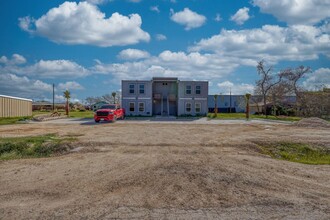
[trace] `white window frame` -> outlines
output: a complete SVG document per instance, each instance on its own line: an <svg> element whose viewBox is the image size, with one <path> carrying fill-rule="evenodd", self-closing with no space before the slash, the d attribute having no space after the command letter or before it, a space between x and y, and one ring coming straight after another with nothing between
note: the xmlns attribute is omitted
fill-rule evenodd
<svg viewBox="0 0 330 220"><path fill-rule="evenodd" d="M201 113L202 111L202 106L200 102L196 103L195 104L195 113ZM199 111L197 111L198 107L197 107L199 104Z"/></svg>
<svg viewBox="0 0 330 220"><path fill-rule="evenodd" d="M129 111L131 112L135 112L135 103L133 102L129 102ZM133 111L131 111L131 104L133 104Z"/></svg>
<svg viewBox="0 0 330 220"><path fill-rule="evenodd" d="M202 86L200 85L196 85L195 88L195 94L197 95L201 95ZM196 88L199 87L199 89ZM196 92L199 91L199 93Z"/></svg>
<svg viewBox="0 0 330 220"><path fill-rule="evenodd" d="M185 94L187 95L191 95L192 93L192 86L190 85L186 85L185 88ZM187 93L188 90L190 90L190 93ZM190 89L187 88L190 87Z"/></svg>
<svg viewBox="0 0 330 220"><path fill-rule="evenodd" d="M191 113L192 109L192 104L190 102L186 102L185 105L185 112L187 113ZM190 111L187 110L187 105L190 105Z"/></svg>
<svg viewBox="0 0 330 220"><path fill-rule="evenodd" d="M138 110L139 112L145 112L145 103L143 102L139 102L138 105ZM143 106L143 110L141 111L140 108L141 107L140 104L144 105Z"/></svg>
<svg viewBox="0 0 330 220"><path fill-rule="evenodd" d="M135 85L133 84L129 84L129 94L135 94ZM133 93L131 93L131 90L133 90ZM132 85L132 89L131 87Z"/></svg>
<svg viewBox="0 0 330 220"><path fill-rule="evenodd" d="M139 94L145 94L145 85L143 84L139 84ZM141 86L143 86L143 93L141 93Z"/></svg>

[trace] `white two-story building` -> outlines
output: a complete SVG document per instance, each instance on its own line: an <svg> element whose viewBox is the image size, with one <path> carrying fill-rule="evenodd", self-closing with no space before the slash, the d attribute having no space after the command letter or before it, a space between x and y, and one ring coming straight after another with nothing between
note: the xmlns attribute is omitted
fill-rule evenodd
<svg viewBox="0 0 330 220"><path fill-rule="evenodd" d="M208 81L181 81L177 78L163 77L155 77L150 80L122 80L122 106L126 111L126 115L139 116L137 115L146 116L158 115L161 116L189 116L206 115L208 111L208 105L207 101L208 95Z"/></svg>

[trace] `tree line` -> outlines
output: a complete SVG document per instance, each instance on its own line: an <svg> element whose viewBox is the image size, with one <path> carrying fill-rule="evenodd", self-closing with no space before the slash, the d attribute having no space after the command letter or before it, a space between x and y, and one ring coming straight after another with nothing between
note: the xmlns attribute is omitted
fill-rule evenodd
<svg viewBox="0 0 330 220"><path fill-rule="evenodd" d="M287 108L286 111L290 111L290 114L300 116L307 117L314 116L321 117L330 115L330 96L329 89L325 88L319 91L308 91L301 86L300 81L309 73L311 73L311 67L299 66L295 68L287 68L275 73L272 66L268 67L266 66L264 60L258 62L257 67L257 72L259 76L259 80L256 81L254 94L261 97L263 103L262 108L262 113L267 116L270 113L277 115L279 108ZM285 96L295 96L295 101L292 106L286 106L284 102ZM267 103L271 103L271 113L269 110ZM253 100L257 103L260 99Z"/></svg>
<svg viewBox="0 0 330 220"><path fill-rule="evenodd" d="M110 94L105 94L101 96L97 96L93 97L94 96L87 97L86 96L85 101L89 106L94 104L98 102L104 101L108 103L111 103L116 104L121 102L121 92L117 91L115 91Z"/></svg>

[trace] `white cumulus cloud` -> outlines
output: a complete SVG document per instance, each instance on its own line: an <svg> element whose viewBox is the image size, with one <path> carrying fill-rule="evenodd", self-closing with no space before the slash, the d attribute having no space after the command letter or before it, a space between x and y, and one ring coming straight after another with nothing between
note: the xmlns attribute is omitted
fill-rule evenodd
<svg viewBox="0 0 330 220"><path fill-rule="evenodd" d="M330 0L252 0L253 4L261 9L261 12L274 15L278 20L286 22L290 24L315 24L319 22L324 19L329 18L330 14Z"/></svg>
<svg viewBox="0 0 330 220"><path fill-rule="evenodd" d="M150 10L155 12L160 13L159 6L158 5L156 6L150 6Z"/></svg>
<svg viewBox="0 0 330 220"><path fill-rule="evenodd" d="M201 54L197 52L190 53L180 52L174 52L167 50L162 52L157 56L152 56L143 60L121 63L115 63L107 64L99 63L94 66L91 71L102 74L110 74L119 81L123 79L149 79L154 76L174 77L178 77L182 79L202 79L200 80L219 78L226 76L241 64L240 59L221 57L215 54Z"/></svg>
<svg viewBox="0 0 330 220"><path fill-rule="evenodd" d="M41 60L36 63L32 65L23 68L18 71L22 73L23 74L28 74L33 76L37 76L41 78L70 78L83 77L88 75L89 71L85 68L74 62L67 60Z"/></svg>
<svg viewBox="0 0 330 220"><path fill-rule="evenodd" d="M220 13L217 13L214 19L215 21L220 22L222 19Z"/></svg>
<svg viewBox="0 0 330 220"><path fill-rule="evenodd" d="M118 46L134 44L144 41L148 42L150 38L149 34L141 29L142 20L138 14L132 14L127 17L117 13L113 13L111 17L106 18L104 13L101 12L96 5L91 4L87 2L65 2L58 7L50 9L47 13L38 19L34 19L30 17L19 18L19 25L21 29L29 32L35 35L39 35L47 38L53 42L67 44L72 44L93 45L103 47Z"/></svg>
<svg viewBox="0 0 330 220"><path fill-rule="evenodd" d="M183 25L185 26L185 30L192 30L190 29L201 27L206 21L206 17L190 10L189 8L184 8L184 10L179 12L174 13L174 12L175 11L171 10L172 15L170 16L171 20L181 25Z"/></svg>
<svg viewBox="0 0 330 220"><path fill-rule="evenodd" d="M308 90L318 90L323 88L325 88L323 87L330 88L330 68L321 68L309 74L308 75L306 79L303 83L304 88L305 88Z"/></svg>
<svg viewBox="0 0 330 220"><path fill-rule="evenodd" d="M113 0L86 0L86 2L88 2L92 4L99 5L104 4Z"/></svg>
<svg viewBox="0 0 330 220"><path fill-rule="evenodd" d="M84 87L80 85L80 84L74 81L70 81L63 83L58 83L60 84L56 87L60 90L70 90L68 91L75 90L80 90L84 89Z"/></svg>
<svg viewBox="0 0 330 220"><path fill-rule="evenodd" d="M123 50L118 54L118 58L125 60L135 60L142 59L150 57L150 54L146 51L135 49L125 49L127 50Z"/></svg>
<svg viewBox="0 0 330 220"><path fill-rule="evenodd" d="M25 76L18 76L14 74L6 73L2 74L0 74L0 89L1 93L5 95L22 97L27 98L35 98L42 99L49 96L50 93L51 95L52 89L52 85L51 85L39 80L32 80Z"/></svg>
<svg viewBox="0 0 330 220"><path fill-rule="evenodd" d="M253 94L254 89L254 85L250 84L242 83L234 84L233 82L227 81L223 81L225 82L218 83L217 85L219 89L219 92L226 95L230 94L230 90L232 95L240 95L248 93Z"/></svg>
<svg viewBox="0 0 330 220"><path fill-rule="evenodd" d="M165 35L161 34L156 34L156 39L159 41L167 40L167 37Z"/></svg>
<svg viewBox="0 0 330 220"><path fill-rule="evenodd" d="M323 32L322 28L310 26L296 25L288 27L281 27L274 25L266 25L261 28L238 30L221 30L220 34L211 37L207 39L203 39L190 48L190 51L211 51L220 55L234 57L249 61L249 60L256 61L262 59L269 61L267 62L275 63L282 60L298 61L311 60L316 60L320 53L330 57L330 34Z"/></svg>
<svg viewBox="0 0 330 220"><path fill-rule="evenodd" d="M240 9L232 16L231 16L230 20L231 20L238 24L239 25L241 25L245 23L250 17L248 13L249 13L249 8L245 7Z"/></svg>
<svg viewBox="0 0 330 220"><path fill-rule="evenodd" d="M23 64L26 63L26 60L24 56L17 54L13 54L11 59L9 59L5 56L1 56L0 59L0 64L11 65Z"/></svg>

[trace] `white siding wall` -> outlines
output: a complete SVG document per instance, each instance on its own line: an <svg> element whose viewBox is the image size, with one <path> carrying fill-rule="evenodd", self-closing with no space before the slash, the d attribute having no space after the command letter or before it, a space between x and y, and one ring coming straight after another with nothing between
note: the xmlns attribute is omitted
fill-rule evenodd
<svg viewBox="0 0 330 220"><path fill-rule="evenodd" d="M32 116L32 100L19 98L15 97L6 96L0 95L0 117L17 117L28 116Z"/></svg>

